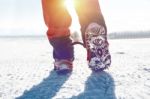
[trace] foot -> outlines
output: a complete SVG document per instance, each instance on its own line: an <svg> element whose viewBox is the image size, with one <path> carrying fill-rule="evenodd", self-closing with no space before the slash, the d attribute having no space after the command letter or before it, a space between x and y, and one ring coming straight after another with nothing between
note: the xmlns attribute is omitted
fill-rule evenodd
<svg viewBox="0 0 150 99"><path fill-rule="evenodd" d="M88 58L88 62L89 68L90 68L94 71L102 71L110 66L111 62L111 58L108 48L109 44L108 46L108 42L106 38L107 38L106 35L106 31L104 27L96 23L91 23L87 28L85 33L86 45L88 56L87 54Z"/></svg>
<svg viewBox="0 0 150 99"><path fill-rule="evenodd" d="M65 60L65 59L60 60L56 59L54 63L54 70L59 74L66 74L72 71L73 66L73 62L72 64L73 61L69 60Z"/></svg>

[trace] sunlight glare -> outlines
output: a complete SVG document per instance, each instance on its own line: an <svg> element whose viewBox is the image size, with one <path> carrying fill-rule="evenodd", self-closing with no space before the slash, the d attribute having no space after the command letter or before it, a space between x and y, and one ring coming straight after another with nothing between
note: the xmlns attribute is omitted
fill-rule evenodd
<svg viewBox="0 0 150 99"><path fill-rule="evenodd" d="M65 5L68 11L72 18L72 24L70 28L72 32L79 31L80 31L80 27L77 14L76 13L74 6L74 4L73 0L66 0L65 3Z"/></svg>
<svg viewBox="0 0 150 99"><path fill-rule="evenodd" d="M74 7L73 0L66 0L65 2L65 6L66 6L68 11L70 12L74 12Z"/></svg>

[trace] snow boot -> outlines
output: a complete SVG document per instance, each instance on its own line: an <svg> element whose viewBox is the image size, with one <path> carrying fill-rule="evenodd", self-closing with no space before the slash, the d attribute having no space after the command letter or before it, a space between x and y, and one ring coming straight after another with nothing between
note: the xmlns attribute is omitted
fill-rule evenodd
<svg viewBox="0 0 150 99"><path fill-rule="evenodd" d="M73 61L72 60L68 60L62 59L61 60L55 59L54 66L54 70L59 74L66 74L72 71L73 65Z"/></svg>
<svg viewBox="0 0 150 99"><path fill-rule="evenodd" d="M90 24L89 24L85 31L85 46L87 50L87 57L89 68L90 68L94 71L102 71L110 66L111 62L111 56L109 52L108 46L109 46L107 39L106 29L104 28L105 27L96 23L92 23Z"/></svg>

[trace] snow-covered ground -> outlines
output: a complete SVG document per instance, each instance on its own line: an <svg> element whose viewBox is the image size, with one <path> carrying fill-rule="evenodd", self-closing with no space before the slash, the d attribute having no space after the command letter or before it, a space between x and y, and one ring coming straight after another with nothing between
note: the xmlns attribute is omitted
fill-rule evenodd
<svg viewBox="0 0 150 99"><path fill-rule="evenodd" d="M149 58L150 60L150 39L129 39L113 40L109 40L110 46L110 50L112 57L112 64L109 70L99 73L92 73L90 69L88 68L86 60L86 52L84 48L79 45L75 46L75 54L74 69L72 73L67 75L57 75L53 70L52 48L49 44L47 38L0 38L0 99L61 99L150 99L150 63Z"/></svg>

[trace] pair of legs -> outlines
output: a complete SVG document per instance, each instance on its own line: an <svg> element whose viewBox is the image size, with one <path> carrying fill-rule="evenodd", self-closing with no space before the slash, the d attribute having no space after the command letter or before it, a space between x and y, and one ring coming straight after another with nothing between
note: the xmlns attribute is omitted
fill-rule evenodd
<svg viewBox="0 0 150 99"><path fill-rule="evenodd" d="M42 4L43 10L44 20L47 27L48 27L47 34L49 40L51 45L53 46L53 56L55 60L73 60L74 58L74 49L72 45L71 46L72 42L70 38L70 32L69 28L72 20L70 15L69 14L69 13L64 5L65 0L42 0ZM107 39L106 34L107 36L107 31L105 23L103 16L101 12L100 6L98 0L74 0L75 8L77 14L79 19L79 22L81 26L81 31L84 43L86 42L84 34L85 36L86 29L90 23L96 23L104 27L105 31L105 39Z"/></svg>

